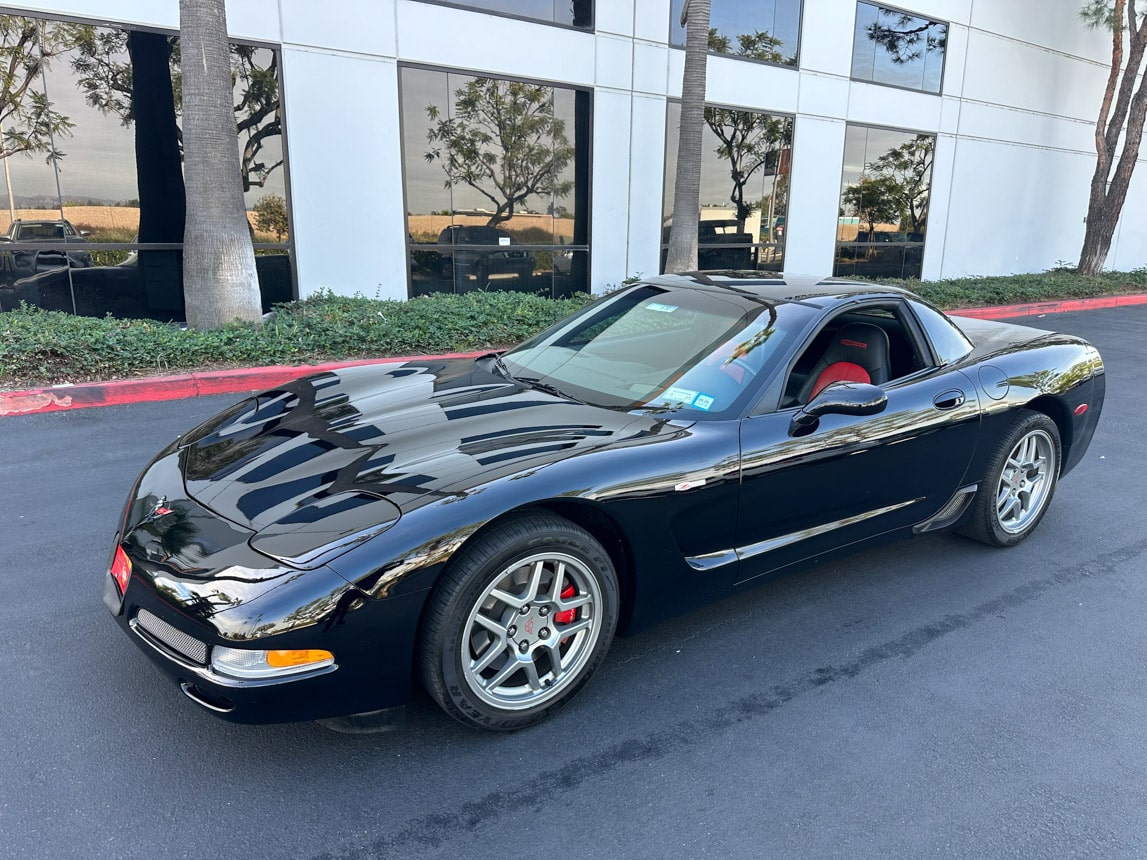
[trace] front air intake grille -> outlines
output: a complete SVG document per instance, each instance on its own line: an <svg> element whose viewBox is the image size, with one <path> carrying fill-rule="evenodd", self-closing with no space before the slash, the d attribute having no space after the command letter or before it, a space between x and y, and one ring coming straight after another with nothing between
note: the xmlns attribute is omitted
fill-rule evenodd
<svg viewBox="0 0 1147 860"><path fill-rule="evenodd" d="M153 639L178 655L200 665L207 665L207 645L186 634L144 609L139 609L135 619L138 626Z"/></svg>

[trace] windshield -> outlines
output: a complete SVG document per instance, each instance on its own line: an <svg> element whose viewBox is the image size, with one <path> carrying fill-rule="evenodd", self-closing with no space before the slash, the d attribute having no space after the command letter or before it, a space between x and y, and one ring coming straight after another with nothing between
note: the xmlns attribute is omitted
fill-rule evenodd
<svg viewBox="0 0 1147 860"><path fill-rule="evenodd" d="M588 403L623 410L651 408L714 414L729 410L775 367L784 343L805 327L808 310L795 304L770 304L758 298L734 292L643 285L601 301L502 356L507 371L522 381L541 383Z"/></svg>

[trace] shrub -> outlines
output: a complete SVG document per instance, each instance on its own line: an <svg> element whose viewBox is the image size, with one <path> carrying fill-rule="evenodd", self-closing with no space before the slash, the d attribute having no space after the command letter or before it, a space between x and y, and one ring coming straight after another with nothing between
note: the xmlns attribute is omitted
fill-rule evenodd
<svg viewBox="0 0 1147 860"><path fill-rule="evenodd" d="M383 301L334 295L328 292L281 306L276 317L260 328L238 324L214 331L201 332L155 321L81 317L26 307L0 315L0 385L10 388L171 372L193 368L229 365L295 364L354 358L480 350L517 343L593 300L584 294L558 301L523 293L475 293L427 296L407 301Z"/></svg>

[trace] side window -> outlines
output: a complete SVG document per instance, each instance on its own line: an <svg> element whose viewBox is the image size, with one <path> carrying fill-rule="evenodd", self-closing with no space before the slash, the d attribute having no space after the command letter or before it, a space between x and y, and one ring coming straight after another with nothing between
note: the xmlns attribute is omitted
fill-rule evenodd
<svg viewBox="0 0 1147 860"><path fill-rule="evenodd" d="M971 351L972 346L966 337L951 320L939 311L920 301L911 301L911 307L927 334L941 364L949 364L959 359Z"/></svg>
<svg viewBox="0 0 1147 860"><path fill-rule="evenodd" d="M841 313L829 320L797 360L789 375L781 401L781 409L805 404L831 383L852 381L882 385L912 374L931 365L932 361L912 334L912 327L904 320L902 306L894 304L867 307Z"/></svg>

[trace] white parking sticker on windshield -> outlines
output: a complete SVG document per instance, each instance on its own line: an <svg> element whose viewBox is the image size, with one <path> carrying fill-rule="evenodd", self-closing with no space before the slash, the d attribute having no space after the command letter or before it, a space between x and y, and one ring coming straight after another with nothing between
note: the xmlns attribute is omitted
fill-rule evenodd
<svg viewBox="0 0 1147 860"><path fill-rule="evenodd" d="M678 306L659 303L651 303L645 306L648 310L665 313L674 313L678 308Z"/></svg>
<svg viewBox="0 0 1147 860"><path fill-rule="evenodd" d="M711 396L703 394L698 394L693 401L692 405L697 408L702 410L707 411L712 407L715 401L715 398Z"/></svg>
<svg viewBox="0 0 1147 860"><path fill-rule="evenodd" d="M671 387L662 395L665 400L687 404L692 404L695 398L698 396L699 392L692 390L676 387Z"/></svg>

